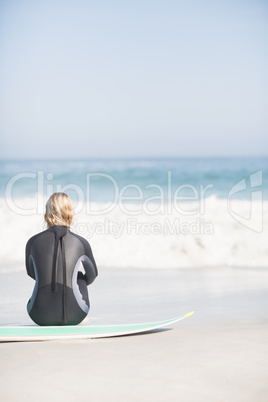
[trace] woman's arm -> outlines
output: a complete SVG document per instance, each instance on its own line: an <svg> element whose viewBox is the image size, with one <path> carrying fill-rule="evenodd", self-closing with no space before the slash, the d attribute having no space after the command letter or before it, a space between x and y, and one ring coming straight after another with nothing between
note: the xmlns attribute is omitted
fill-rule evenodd
<svg viewBox="0 0 268 402"><path fill-rule="evenodd" d="M95 279L98 275L98 271L96 263L93 255L92 250L87 240L83 238L82 241L85 251L85 255L89 258L87 258L83 260L83 264L86 274L86 278L85 278L87 285L91 284Z"/></svg>
<svg viewBox="0 0 268 402"><path fill-rule="evenodd" d="M33 242L36 236L36 235L29 239L29 240L26 245L25 256L25 262L27 273L28 275L34 279L36 279L35 277L35 273L33 264L33 260L31 257L31 250Z"/></svg>

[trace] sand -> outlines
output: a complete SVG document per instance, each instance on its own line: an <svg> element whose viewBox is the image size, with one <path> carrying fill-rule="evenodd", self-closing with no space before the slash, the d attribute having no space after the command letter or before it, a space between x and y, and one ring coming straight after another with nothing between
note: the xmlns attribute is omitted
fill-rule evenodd
<svg viewBox="0 0 268 402"><path fill-rule="evenodd" d="M167 329L148 334L108 339L14 343L0 344L1 374L0 398L4 401L78 401L220 401L268 401L268 270L263 268L235 268L217 267L198 269L160 269L156 270L110 269L101 270L97 281L90 287L91 301L91 310L89 321L93 324L152 321L171 318L195 310L195 314ZM1 274L0 291L1 310L0 315L1 325L30 324L25 308L34 282L22 272Z"/></svg>

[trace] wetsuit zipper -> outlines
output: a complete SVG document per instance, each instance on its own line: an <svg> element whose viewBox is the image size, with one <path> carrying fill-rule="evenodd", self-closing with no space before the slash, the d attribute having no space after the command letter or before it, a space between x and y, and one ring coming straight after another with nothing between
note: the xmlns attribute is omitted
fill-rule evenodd
<svg viewBox="0 0 268 402"><path fill-rule="evenodd" d="M62 254L62 259L63 277L63 287L62 302L63 316L63 320L66 325L67 322L67 318L66 299L66 290L67 286L66 275L66 265L65 250L63 238L61 238L60 241L61 248Z"/></svg>
<svg viewBox="0 0 268 402"><path fill-rule="evenodd" d="M66 296L66 289L67 285L66 274L66 264L65 251L63 237L60 238L56 233L55 236L55 240L53 256L52 278L51 283L51 288L52 292L56 292L57 290L57 262L59 245L61 249L62 261L63 285L62 300L63 323L66 324L67 322Z"/></svg>
<svg viewBox="0 0 268 402"><path fill-rule="evenodd" d="M59 243L59 238L55 233L55 239L53 257L52 273L51 284L51 289L54 293L57 289L56 285L57 269L57 259Z"/></svg>

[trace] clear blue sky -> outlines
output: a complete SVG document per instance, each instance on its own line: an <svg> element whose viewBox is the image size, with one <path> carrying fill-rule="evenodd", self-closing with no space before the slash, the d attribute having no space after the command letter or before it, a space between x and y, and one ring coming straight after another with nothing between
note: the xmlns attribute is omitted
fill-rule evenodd
<svg viewBox="0 0 268 402"><path fill-rule="evenodd" d="M226 156L267 155L268 147L268 2L257 0L192 1L152 0L99 1L73 0L58 1L0 0L0 158L108 157L205 156Z"/></svg>

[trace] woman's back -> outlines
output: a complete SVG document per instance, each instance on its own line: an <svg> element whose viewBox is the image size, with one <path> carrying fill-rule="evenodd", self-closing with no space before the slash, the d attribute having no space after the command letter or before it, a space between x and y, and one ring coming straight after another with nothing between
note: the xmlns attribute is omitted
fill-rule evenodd
<svg viewBox="0 0 268 402"><path fill-rule="evenodd" d="M91 284L98 274L96 264L89 243L83 238L71 232L67 226L61 225L55 225L32 237L28 242L26 246L26 266L27 272L36 282L32 296L28 303L27 309L30 316L38 325L75 325L82 321L86 316L89 310L89 302L87 292L87 285Z"/></svg>

